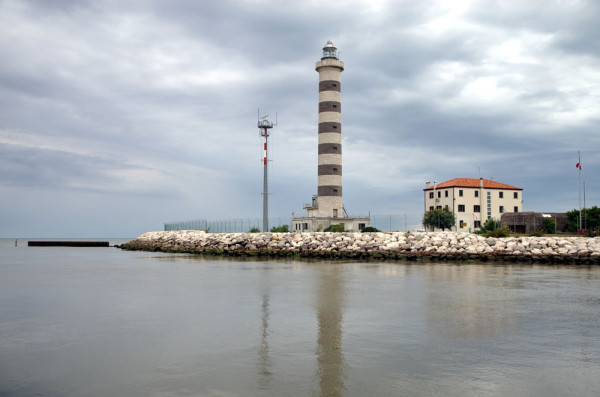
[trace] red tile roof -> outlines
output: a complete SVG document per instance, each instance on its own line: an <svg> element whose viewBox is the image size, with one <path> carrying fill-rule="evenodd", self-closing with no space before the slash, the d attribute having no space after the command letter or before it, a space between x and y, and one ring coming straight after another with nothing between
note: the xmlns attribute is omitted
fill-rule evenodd
<svg viewBox="0 0 600 397"><path fill-rule="evenodd" d="M435 188L438 189L453 187L478 188L480 187L480 179L472 178L454 178L454 179L435 185ZM498 182L492 180L482 179L483 183L483 188L494 189L519 190L524 190L521 188L505 184ZM433 190L434 186L432 184L429 188L425 188L424 190Z"/></svg>

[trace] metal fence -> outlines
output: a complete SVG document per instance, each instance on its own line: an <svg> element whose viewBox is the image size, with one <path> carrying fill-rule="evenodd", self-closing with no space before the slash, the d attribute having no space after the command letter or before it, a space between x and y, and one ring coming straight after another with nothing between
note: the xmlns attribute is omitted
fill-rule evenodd
<svg viewBox="0 0 600 397"><path fill-rule="evenodd" d="M170 222L164 223L164 231L181 230L204 230L214 233L228 233L247 232L255 228L262 231L262 220L259 218L234 218L230 219L213 220L201 219ZM371 226L385 232L394 231L415 231L422 230L422 214L403 214L399 215L370 215ZM287 225L291 231L291 218L279 217L272 217L268 219L270 228Z"/></svg>
<svg viewBox="0 0 600 397"><path fill-rule="evenodd" d="M405 232L410 231L412 232L422 230L423 228L422 222L423 214L401 214L399 215L370 215L371 226L385 232L394 231L398 231Z"/></svg>

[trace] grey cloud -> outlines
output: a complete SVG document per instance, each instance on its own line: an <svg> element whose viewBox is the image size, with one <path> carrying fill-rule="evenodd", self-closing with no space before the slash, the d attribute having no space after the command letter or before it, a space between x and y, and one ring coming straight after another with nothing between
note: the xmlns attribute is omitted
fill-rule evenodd
<svg viewBox="0 0 600 397"><path fill-rule="evenodd" d="M595 175L594 151L600 143L594 129L599 121L593 87L599 83L592 72L596 67L599 6L587 1L579 8L560 2L477 2L460 11L449 2L339 3L284 2L106 1L37 1L0 3L0 23L11 28L0 33L0 124L1 143L0 184L14 193L5 204L25 224L27 210L19 205L19 192L40 188L37 205L58 200L60 189L68 189L72 196L130 206L135 199L139 205L128 221L146 225L144 215L152 212L154 224L177 218L261 215L261 144L255 125L258 107L272 118L277 111L280 124L272 134L272 215L298 214L316 189L317 74L313 68L327 39L334 40L346 65L342 80L344 139L357 155L344 157L344 195L353 212L384 212L403 208L421 212L423 183L427 179L477 176L477 172L524 188L527 210L570 208L576 191L544 200L546 190L572 183L576 150L581 147L588 181ZM528 59L509 59L512 42L522 45ZM373 168L364 165L371 157L375 163L384 151L386 164ZM598 187L590 180L588 197L597 197ZM3 225L0 234L11 234L11 225ZM107 223L106 234L119 226ZM489 87L475 83L489 78ZM70 217L68 208L62 208L62 216Z"/></svg>

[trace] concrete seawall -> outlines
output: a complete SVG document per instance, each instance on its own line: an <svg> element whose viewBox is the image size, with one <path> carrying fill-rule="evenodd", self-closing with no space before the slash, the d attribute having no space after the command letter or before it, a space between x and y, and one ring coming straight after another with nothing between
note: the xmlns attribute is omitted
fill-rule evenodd
<svg viewBox="0 0 600 397"><path fill-rule="evenodd" d="M292 256L330 258L430 260L465 260L591 264L600 264L600 238L572 237L526 237L488 238L475 234L456 232L406 233L400 232L380 233L207 233L200 231L170 231L166 232L148 232L121 246L121 249L217 255L270 256Z"/></svg>

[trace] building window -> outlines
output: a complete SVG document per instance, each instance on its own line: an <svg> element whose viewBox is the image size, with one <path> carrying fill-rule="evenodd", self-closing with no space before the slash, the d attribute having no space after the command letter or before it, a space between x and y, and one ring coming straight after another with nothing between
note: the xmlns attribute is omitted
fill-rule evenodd
<svg viewBox="0 0 600 397"><path fill-rule="evenodd" d="M518 199L518 192L514 192L513 195L514 199Z"/></svg>
<svg viewBox="0 0 600 397"><path fill-rule="evenodd" d="M518 206L514 206L514 212L519 212L519 210Z"/></svg>
<svg viewBox="0 0 600 397"><path fill-rule="evenodd" d="M430 205L429 210L433 210L434 208L435 207L431 206Z"/></svg>
<svg viewBox="0 0 600 397"><path fill-rule="evenodd" d="M429 198L432 199L434 198L434 193L432 192L429 193Z"/></svg>
<svg viewBox="0 0 600 397"><path fill-rule="evenodd" d="M459 190L459 197L463 197L463 190Z"/></svg>
<svg viewBox="0 0 600 397"><path fill-rule="evenodd" d="M439 190L437 193L437 197L440 198L441 198L441 193Z"/></svg>
<svg viewBox="0 0 600 397"><path fill-rule="evenodd" d="M504 213L504 206L499 206L499 211L501 214Z"/></svg>
<svg viewBox="0 0 600 397"><path fill-rule="evenodd" d="M503 192L499 192L499 198L503 198Z"/></svg>
<svg viewBox="0 0 600 397"><path fill-rule="evenodd" d="M448 190L446 190L445 193L445 197L448 197Z"/></svg>
<svg viewBox="0 0 600 397"><path fill-rule="evenodd" d="M359 230L363 230L366 226L366 224L364 223L359 223L358 226Z"/></svg>
<svg viewBox="0 0 600 397"><path fill-rule="evenodd" d="M439 210L442 209L441 205L437 205L439 206L435 206L437 207L435 208Z"/></svg>
<svg viewBox="0 0 600 397"><path fill-rule="evenodd" d="M480 211L480 205L474 205L473 208L473 212L475 212L479 213Z"/></svg>
<svg viewBox="0 0 600 397"><path fill-rule="evenodd" d="M479 220L475 220L474 223L474 228L481 228L481 221Z"/></svg>
<svg viewBox="0 0 600 397"><path fill-rule="evenodd" d="M443 209L448 211L449 210L449 206L447 205L446 205L443 207L445 208Z"/></svg>
<svg viewBox="0 0 600 397"><path fill-rule="evenodd" d="M476 190L474 192L474 197L477 197L475 198L479 197L479 192L480 191Z"/></svg>
<svg viewBox="0 0 600 397"><path fill-rule="evenodd" d="M308 223L303 223L303 230L308 230Z"/></svg>
<svg viewBox="0 0 600 397"><path fill-rule="evenodd" d="M458 212L465 212L465 205L458 205Z"/></svg>
<svg viewBox="0 0 600 397"><path fill-rule="evenodd" d="M462 228L463 228L463 225L465 225L463 221L464 220L459 220L459 227Z"/></svg>

